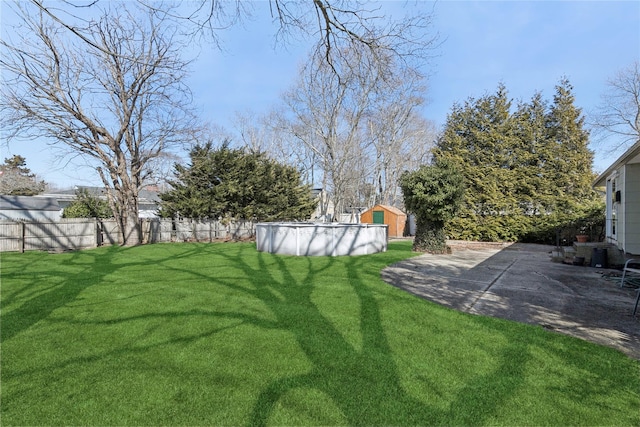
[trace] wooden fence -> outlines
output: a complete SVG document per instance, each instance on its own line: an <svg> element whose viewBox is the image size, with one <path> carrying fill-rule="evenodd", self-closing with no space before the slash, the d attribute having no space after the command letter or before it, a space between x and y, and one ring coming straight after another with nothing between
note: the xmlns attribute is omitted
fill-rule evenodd
<svg viewBox="0 0 640 427"><path fill-rule="evenodd" d="M55 221L0 221L0 252L15 251L23 252L32 250L61 251L83 249L106 245L116 244L120 242L116 220L83 219L63 219ZM240 222L224 223L216 221L142 219L141 224L141 239L144 244L165 242L210 241L252 238L255 234L255 225L251 222Z"/></svg>

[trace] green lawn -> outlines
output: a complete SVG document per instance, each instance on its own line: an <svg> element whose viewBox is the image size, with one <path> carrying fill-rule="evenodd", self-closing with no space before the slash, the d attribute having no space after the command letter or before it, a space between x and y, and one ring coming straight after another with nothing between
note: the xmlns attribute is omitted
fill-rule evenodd
<svg viewBox="0 0 640 427"><path fill-rule="evenodd" d="M66 254L28 253L2 254L1 263L1 417L2 425L540 425L640 425L640 363L617 351L527 325L458 313L420 299L382 282L378 275L384 266L412 255L409 242L392 243L387 253L357 257L292 257L258 253L252 243L190 244L161 244L130 248L108 247Z"/></svg>

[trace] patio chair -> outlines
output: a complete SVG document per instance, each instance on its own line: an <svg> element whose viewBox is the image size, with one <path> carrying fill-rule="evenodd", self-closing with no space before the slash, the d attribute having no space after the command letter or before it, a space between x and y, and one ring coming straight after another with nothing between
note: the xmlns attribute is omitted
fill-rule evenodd
<svg viewBox="0 0 640 427"><path fill-rule="evenodd" d="M629 266L635 264L640 264L640 260L633 259L629 259L624 264L622 276L620 284L621 289L624 286L625 280L634 280L640 277L640 269ZM637 290L637 295L634 307L633 314L635 316L637 311L640 300L640 286Z"/></svg>

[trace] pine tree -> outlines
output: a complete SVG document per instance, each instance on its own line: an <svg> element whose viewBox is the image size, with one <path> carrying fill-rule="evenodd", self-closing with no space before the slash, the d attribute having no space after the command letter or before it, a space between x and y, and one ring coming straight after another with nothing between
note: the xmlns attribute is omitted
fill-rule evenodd
<svg viewBox="0 0 640 427"><path fill-rule="evenodd" d="M519 141L515 134L514 124L510 113L511 103L504 85L500 85L495 94L486 95L478 99L469 99L463 107L456 106L448 117L444 132L438 142L435 157L441 159L448 159L456 163L464 175L466 190L465 195L459 215L448 222L447 231L451 238L486 240L513 240L520 227L524 226L519 214L521 210L518 194L518 159Z"/></svg>
<svg viewBox="0 0 640 427"><path fill-rule="evenodd" d="M578 222L591 211L599 209L602 201L591 185L596 176L592 171L593 153L588 147L589 139L589 134L584 128L584 119L580 109L574 105L575 98L572 92L573 88L567 79L563 78L557 86L552 104L547 115L547 148L550 155L545 164L544 173L548 187L550 191L548 197L553 201L550 205L550 213L544 222L547 229L561 227L571 223Z"/></svg>
<svg viewBox="0 0 640 427"><path fill-rule="evenodd" d="M513 115L516 137L519 144L518 157L519 172L518 177L518 195L523 213L530 215L536 215L547 212L552 209L555 201L550 194L550 183L546 181L545 168L551 155L548 151L547 134L547 104L542 97L542 93L537 92L531 99L529 103L520 103L516 111Z"/></svg>
<svg viewBox="0 0 640 427"><path fill-rule="evenodd" d="M574 105L575 99L572 93L572 87L567 79L563 79L556 87L556 92L553 103L548 114L548 141L552 148L553 156L550 160L547 171L554 172L552 175L557 195L560 199L559 207L572 205L574 201L591 199L595 195L591 185L595 176L591 171L593 160L593 152L588 148L589 138L588 132L584 128L584 119L579 108Z"/></svg>
<svg viewBox="0 0 640 427"><path fill-rule="evenodd" d="M15 195L32 196L40 193L44 191L46 185L44 181L38 180L36 176L30 169L26 167L26 161L25 157L19 155L15 155L10 158L5 158L4 164L0 165L0 194Z"/></svg>
<svg viewBox="0 0 640 427"><path fill-rule="evenodd" d="M438 142L434 157L453 160L463 171L467 188L459 215L447 223L446 231L451 238L479 240L531 240L553 242L557 230L577 222L600 203L591 186L594 176L591 170L593 155L588 148L588 133L584 130L582 113L575 105L571 84L564 78L557 87L552 105L548 105L537 92L528 103L521 102L513 112L504 86L500 85L496 93L467 101L463 107L455 105L448 117L444 132Z"/></svg>

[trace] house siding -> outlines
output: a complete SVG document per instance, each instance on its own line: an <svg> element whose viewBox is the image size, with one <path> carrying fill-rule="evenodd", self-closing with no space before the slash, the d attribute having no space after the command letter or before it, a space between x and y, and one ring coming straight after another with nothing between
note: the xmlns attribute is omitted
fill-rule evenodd
<svg viewBox="0 0 640 427"><path fill-rule="evenodd" d="M632 254L640 254L640 164L635 163L626 165L625 169L624 186L624 194L626 199L623 202L625 218L624 225L624 243L625 251Z"/></svg>
<svg viewBox="0 0 640 427"><path fill-rule="evenodd" d="M606 219L607 223L606 234L607 242L614 244L628 255L640 255L640 140L631 147L602 173L596 179L593 183L594 188L606 187ZM619 190L621 195L620 203L615 201L615 194ZM612 232L615 223L615 233ZM617 185L613 188L613 181Z"/></svg>

